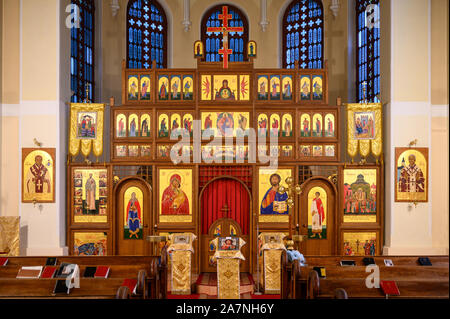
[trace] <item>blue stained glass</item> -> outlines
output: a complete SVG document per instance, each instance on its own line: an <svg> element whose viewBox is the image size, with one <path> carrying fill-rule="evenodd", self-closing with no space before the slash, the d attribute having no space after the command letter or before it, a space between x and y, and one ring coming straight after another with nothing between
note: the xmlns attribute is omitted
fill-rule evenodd
<svg viewBox="0 0 450 319"><path fill-rule="evenodd" d="M134 0L130 6L127 15L127 21L129 25L135 24L136 28L132 35L129 32L127 42L138 45L137 47L133 48L133 54L128 53L128 59L134 59L133 63L129 63L135 68L147 68L151 67L151 63L145 62L143 61L149 61L157 60L157 67L165 67L165 53L163 49L161 55L159 51L155 51L154 48L164 49L164 45L165 40L163 31L165 27L166 22L159 8L150 0ZM145 54L143 56L143 49L146 53L149 52L149 55Z"/></svg>
<svg viewBox="0 0 450 319"><path fill-rule="evenodd" d="M309 63L311 59L315 61L324 59L322 53L323 47L322 43L323 39L323 13L321 7L321 3L317 0L297 0L288 9L289 14L285 14L285 23L287 26L284 31L287 37L283 37L285 48L290 49L289 54L289 62L287 54L288 50L285 51L283 65L286 67L291 66L295 60L301 60L305 62L299 64L301 68L312 67L322 65L322 63ZM308 51L308 55L304 56L305 51ZM316 46L311 48L311 44L316 44ZM290 32L294 28L296 32Z"/></svg>

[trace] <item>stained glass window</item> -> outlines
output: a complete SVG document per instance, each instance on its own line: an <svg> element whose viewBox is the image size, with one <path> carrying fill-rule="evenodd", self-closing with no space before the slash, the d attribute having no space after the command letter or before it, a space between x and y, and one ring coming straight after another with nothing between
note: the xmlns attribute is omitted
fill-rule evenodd
<svg viewBox="0 0 450 319"><path fill-rule="evenodd" d="M228 7L228 14L232 16L228 21L228 27L243 27L244 32L232 32L228 33L229 49L233 50L233 53L229 57L229 62L238 62L247 61L246 49L248 41L248 22L244 14L237 8L231 5L224 5L220 4L210 9L204 16L202 20L202 33L201 38L205 48L205 55L203 60L209 62L218 62L223 60L223 56L218 52L223 46L222 41L223 37L223 33L219 32L209 32L206 30L210 27L222 27L223 23L223 20L219 18L223 10L223 6Z"/></svg>
<svg viewBox="0 0 450 319"><path fill-rule="evenodd" d="M295 61L298 61L300 69L319 69L323 68L323 14L323 6L321 1L311 0L295 0L287 8L284 15L282 29L283 27L283 68L294 68Z"/></svg>
<svg viewBox="0 0 450 319"><path fill-rule="evenodd" d="M156 61L156 68L167 68L167 21L165 13L162 7L154 0L130 0L128 4L127 15L127 66L131 69L149 69L152 65L152 61Z"/></svg>
<svg viewBox="0 0 450 319"><path fill-rule="evenodd" d="M72 6L71 13L72 17L71 40L71 89L72 93L71 98L71 102L75 103L79 103L84 101L86 97L86 89L89 88L89 100L93 101L95 84L94 79L94 68L95 18L95 9L94 0L72 0Z"/></svg>
<svg viewBox="0 0 450 319"><path fill-rule="evenodd" d="M356 56L357 65L356 88L357 102L364 102L364 87L366 91L365 95L368 102L379 102L380 84L380 36L379 13L379 0L358 0L356 3L357 49Z"/></svg>

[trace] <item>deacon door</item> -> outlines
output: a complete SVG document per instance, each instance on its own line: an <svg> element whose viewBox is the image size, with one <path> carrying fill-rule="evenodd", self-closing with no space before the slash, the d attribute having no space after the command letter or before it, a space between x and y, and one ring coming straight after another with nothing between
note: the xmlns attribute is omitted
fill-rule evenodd
<svg viewBox="0 0 450 319"><path fill-rule="evenodd" d="M304 239L300 244L300 252L306 255L332 255L336 254L336 242L335 221L337 210L336 192L333 184L325 178L318 177L310 179L304 183L303 191L300 197L300 214L298 222L300 234L306 236L306 240Z"/></svg>
<svg viewBox="0 0 450 319"><path fill-rule="evenodd" d="M149 223L151 226L151 189L147 182L139 178L130 178L122 181L115 189L115 231L114 235L115 241L115 255L150 255L150 245L146 238L150 233Z"/></svg>

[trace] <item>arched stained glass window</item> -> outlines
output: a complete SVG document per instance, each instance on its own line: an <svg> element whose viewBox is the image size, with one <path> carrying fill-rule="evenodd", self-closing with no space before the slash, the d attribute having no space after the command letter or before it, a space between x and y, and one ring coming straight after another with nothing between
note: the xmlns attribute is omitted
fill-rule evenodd
<svg viewBox="0 0 450 319"><path fill-rule="evenodd" d="M95 85L94 78L94 54L95 32L95 7L94 0L72 0L72 6L71 13L73 16L73 25L71 29L71 59L70 63L71 73L71 102L75 103L79 103L84 101L86 97L86 89L89 88L89 100L93 101Z"/></svg>
<svg viewBox="0 0 450 319"><path fill-rule="evenodd" d="M366 91L365 95L368 102L379 102L380 86L380 47L379 0L358 0L356 3L356 24L357 28L356 32L357 46L356 58L357 64L356 88L357 102L364 102L364 87Z"/></svg>
<svg viewBox="0 0 450 319"><path fill-rule="evenodd" d="M283 32L283 68L294 68L295 61L299 61L299 67L303 69L319 69L323 68L323 53L324 49L323 44L323 6L320 0L295 0L287 8L284 15L282 28Z"/></svg>
<svg viewBox="0 0 450 319"><path fill-rule="evenodd" d="M218 16L222 14L223 6L228 7L228 14L232 16L228 21L228 27L242 27L244 32L232 32L228 33L229 49L233 50L233 53L229 57L229 62L238 62L247 61L247 54L246 50L248 41L248 22L243 12L234 6L227 4L220 4L212 8L205 13L202 19L201 26L201 39L204 45L205 49L204 61L209 62L218 62L223 60L223 56L218 52L223 46L222 41L223 37L223 33L219 32L208 32L207 29L211 27L223 27L223 20Z"/></svg>
<svg viewBox="0 0 450 319"><path fill-rule="evenodd" d="M127 13L127 67L131 69L147 69L152 67L152 61L156 61L157 68L167 68L167 21L165 13L162 7L154 0L130 0L128 4Z"/></svg>

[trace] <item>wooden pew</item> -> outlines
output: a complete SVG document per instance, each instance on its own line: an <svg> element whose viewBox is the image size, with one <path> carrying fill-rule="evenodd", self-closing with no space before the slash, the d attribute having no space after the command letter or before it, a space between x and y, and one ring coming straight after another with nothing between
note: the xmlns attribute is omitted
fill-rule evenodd
<svg viewBox="0 0 450 319"><path fill-rule="evenodd" d="M57 279L16 279L17 273L22 266L44 266L48 256L42 257L10 257L6 266L0 267L0 298L115 298L123 298L127 297L136 298L165 298L166 294L165 283L167 272L167 255L164 248L162 257L152 256L56 256L59 265L64 262L77 264L80 268L80 288L73 288L69 296L53 296L52 292ZM108 278L83 278L85 267L104 265L111 267ZM136 296L132 296L123 289L119 290L124 278L136 278L138 283Z"/></svg>
<svg viewBox="0 0 450 319"><path fill-rule="evenodd" d="M370 274L363 262L364 256L305 256L307 265L296 272L297 276L292 275L293 264L282 260L282 298L293 298L297 299L312 298L336 298L336 289L345 289L348 298L385 298L380 288L366 289L365 280ZM449 256L429 256L432 266L420 266L417 260L420 256L377 256L373 259L379 268L380 280L393 280L397 282L401 295L394 298L448 298ZM311 273L314 266L322 266L326 268L326 278L319 278L316 272ZM340 266L340 260L354 260L357 266L344 267ZM386 267L383 259L392 259L394 267ZM420 285L428 287L431 291L424 292ZM338 296L346 296L343 292L339 291Z"/></svg>

